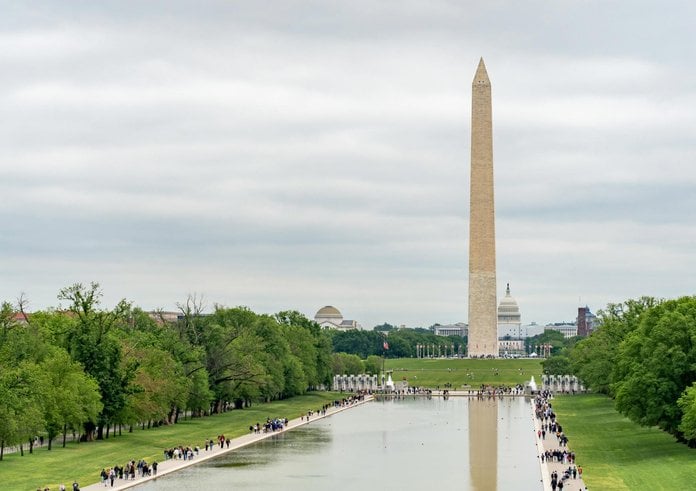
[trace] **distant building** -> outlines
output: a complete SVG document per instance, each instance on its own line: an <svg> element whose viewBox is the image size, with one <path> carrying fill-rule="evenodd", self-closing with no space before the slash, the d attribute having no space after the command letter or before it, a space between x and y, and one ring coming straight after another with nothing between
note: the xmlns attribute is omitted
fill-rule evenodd
<svg viewBox="0 0 696 491"><path fill-rule="evenodd" d="M516 301L510 294L510 286L508 282L506 289L506 296L500 300L497 311L498 335L499 340L506 338L520 339L523 337L521 321L521 315L519 307Z"/></svg>
<svg viewBox="0 0 696 491"><path fill-rule="evenodd" d="M324 329L337 329L341 330L362 329L362 326L357 321L344 319L340 311L336 308L332 306L325 306L318 310L313 319Z"/></svg>
<svg viewBox="0 0 696 491"><path fill-rule="evenodd" d="M591 334L594 330L596 326L597 322L597 318L590 310L588 306L583 307L578 307L578 315L576 320L577 330L577 335L585 337Z"/></svg>
<svg viewBox="0 0 696 491"><path fill-rule="evenodd" d="M527 332L522 329L520 309L515 299L511 296L509 282L506 286L506 293L499 303L497 311L498 335L499 356L504 357L514 355L523 355L525 350L524 341Z"/></svg>
<svg viewBox="0 0 696 491"><path fill-rule="evenodd" d="M525 352L525 343L523 339L499 339L499 352L500 356L504 357L512 355L523 355Z"/></svg>
<svg viewBox="0 0 696 491"><path fill-rule="evenodd" d="M544 326L540 325L535 322L531 322L533 323L523 325L521 328L523 334L523 338L532 337L544 333Z"/></svg>
<svg viewBox="0 0 696 491"><path fill-rule="evenodd" d="M445 325L437 325L433 326L433 331L435 335L440 336L449 336L454 335L464 337L468 335L468 324L461 322L453 324Z"/></svg>
<svg viewBox="0 0 696 491"><path fill-rule="evenodd" d="M564 335L564 338L570 338L578 335L577 325L570 323L556 323L552 324L549 324L544 327L544 331L554 330L560 332Z"/></svg>

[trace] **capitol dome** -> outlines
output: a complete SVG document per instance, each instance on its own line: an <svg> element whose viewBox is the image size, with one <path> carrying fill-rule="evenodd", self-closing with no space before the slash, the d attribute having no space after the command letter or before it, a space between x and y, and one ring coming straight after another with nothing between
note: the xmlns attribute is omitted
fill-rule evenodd
<svg viewBox="0 0 696 491"><path fill-rule="evenodd" d="M511 296L509 282L506 288L506 295L500 302L498 308L498 324L506 323L504 324L513 323L521 323L521 316L519 307L515 299Z"/></svg>

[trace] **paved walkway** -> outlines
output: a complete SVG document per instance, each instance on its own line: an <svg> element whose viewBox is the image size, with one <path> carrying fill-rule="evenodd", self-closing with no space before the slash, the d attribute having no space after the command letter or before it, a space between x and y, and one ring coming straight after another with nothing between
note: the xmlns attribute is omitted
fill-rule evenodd
<svg viewBox="0 0 696 491"><path fill-rule="evenodd" d="M552 452L557 449L571 451L570 446L562 447L555 434L547 433L545 439L538 436L538 433L541 428L542 421L536 417L534 400L532 400L531 410L534 423L534 437L536 442L537 452L537 456L541 468L543 487L544 491L551 491L551 472L556 471L560 479L563 475L566 469L573 466L573 464L558 462L554 460L541 462L541 454L548 450ZM587 489L585 484L579 476L575 479L571 477L564 482L563 491L584 491ZM558 422L563 426L562 421Z"/></svg>
<svg viewBox="0 0 696 491"><path fill-rule="evenodd" d="M222 448L218 445L207 451L201 449L198 455L191 460L173 459L158 461L158 467L157 476L138 477L134 480L115 479L113 487L104 485L100 483L80 487L81 491L95 491L107 489L112 490L122 490L134 487L143 483L174 472L179 470L219 456L290 430L297 427L305 425L313 421L324 418L372 400L372 396L365 396L365 399L349 405L329 408L325 415L313 414L310 419L306 415L301 419L290 420L283 430L258 434L252 433L230 440L230 446ZM71 491L71 483L66 483L66 489ZM106 462L104 468L110 467ZM97 470L95 478L99 479Z"/></svg>

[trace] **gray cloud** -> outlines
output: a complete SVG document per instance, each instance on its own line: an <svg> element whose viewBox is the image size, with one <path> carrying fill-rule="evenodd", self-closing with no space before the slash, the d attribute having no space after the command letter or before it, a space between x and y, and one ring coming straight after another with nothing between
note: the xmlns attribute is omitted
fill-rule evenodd
<svg viewBox="0 0 696 491"><path fill-rule="evenodd" d="M73 281L102 281L107 304L124 295L145 308L172 308L190 292L203 293L211 304L244 305L267 313L295 307L309 314L329 303L368 326L385 321L415 325L466 320L470 82L479 56L484 55L493 84L499 284L510 281L526 322L572 320L579 303L596 308L642 294L669 297L694 293L685 273L696 268L694 202L695 74L691 2L674 2L669 9L647 2L553 2L468 4L459 2L167 2L68 2L4 4L0 26L0 107L2 114L0 169L0 298L11 300L24 290L36 309L56 304L56 291Z"/></svg>

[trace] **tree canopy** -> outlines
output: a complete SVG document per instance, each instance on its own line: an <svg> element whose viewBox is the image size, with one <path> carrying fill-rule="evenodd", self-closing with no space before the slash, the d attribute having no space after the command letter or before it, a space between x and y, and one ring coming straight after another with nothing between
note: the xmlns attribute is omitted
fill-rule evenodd
<svg viewBox="0 0 696 491"><path fill-rule="evenodd" d="M649 296L617 304L609 304L605 310L599 312L599 328L590 336L560 354L569 361L570 369L592 390L607 394L614 398L617 410L639 424L659 427L692 446L696 445L696 297L684 297L677 299L659 301ZM559 364L564 361L557 357L551 364Z"/></svg>
<svg viewBox="0 0 696 491"><path fill-rule="evenodd" d="M337 331L332 333L333 348L334 352L341 352L358 355L362 359L366 359L369 355L384 356L388 358L417 357L417 347L427 345L431 352L466 352L466 339L458 336L437 336L432 331L425 329L400 329L392 330L387 333L379 330L366 331L360 330ZM384 349L386 341L388 348Z"/></svg>
<svg viewBox="0 0 696 491"><path fill-rule="evenodd" d="M25 314L22 307L5 302L0 305L0 460L5 446L28 443L31 451L34 436L47 436L50 450L54 438L75 431L82 439L109 438L110 431L122 426L172 424L184 413L199 416L249 404L256 401L286 398L330 384L333 373L332 342L329 334L299 312L287 311L272 315L257 314L244 307L215 306L212 313L205 314L200 298L192 296L179 305L180 312L175 318L162 312L146 313L124 299L111 309L101 306L102 290L97 282L86 285L76 283L58 292L59 308Z"/></svg>

